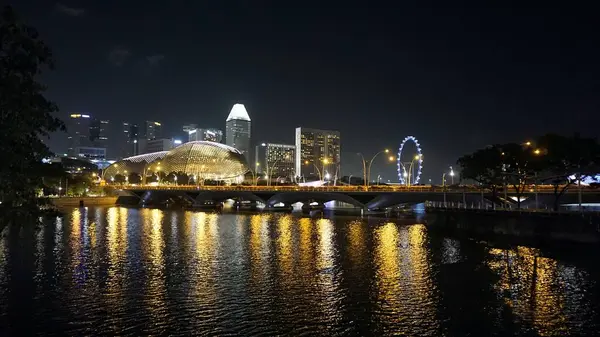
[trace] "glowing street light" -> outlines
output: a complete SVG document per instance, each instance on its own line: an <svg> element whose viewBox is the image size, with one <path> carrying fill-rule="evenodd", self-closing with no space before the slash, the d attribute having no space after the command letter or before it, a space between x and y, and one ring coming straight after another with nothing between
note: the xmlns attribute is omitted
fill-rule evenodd
<svg viewBox="0 0 600 337"><path fill-rule="evenodd" d="M541 150L539 149L535 149L534 152L535 155L539 155L541 152Z"/></svg>
<svg viewBox="0 0 600 337"><path fill-rule="evenodd" d="M365 160L365 159L362 153L357 154L361 156L363 164L363 171L364 187L368 187L370 181L370 177L371 167L374 160L379 154L384 153L390 153L390 149L384 149L384 150L377 152L369 161ZM392 156L387 157L390 161L394 161L394 157Z"/></svg>
<svg viewBox="0 0 600 337"><path fill-rule="evenodd" d="M452 166L450 166L450 171L449 175L451 176L451 184L454 185L454 183L453 179L455 174L454 173Z"/></svg>

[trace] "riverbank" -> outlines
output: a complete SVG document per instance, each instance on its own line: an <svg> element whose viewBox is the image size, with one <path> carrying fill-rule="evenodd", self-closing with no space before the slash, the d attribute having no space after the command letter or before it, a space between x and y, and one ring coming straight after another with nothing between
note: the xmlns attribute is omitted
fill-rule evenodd
<svg viewBox="0 0 600 337"><path fill-rule="evenodd" d="M59 198L53 198L49 199L52 204L57 207L67 207L104 206L108 206L115 205L118 197L61 197Z"/></svg>
<svg viewBox="0 0 600 337"><path fill-rule="evenodd" d="M427 208L426 213L428 227L446 231L456 231L475 236L484 236L511 237L534 242L564 242L594 244L600 244L600 217L596 214L577 213L573 212L563 213L503 211L468 209L457 209Z"/></svg>

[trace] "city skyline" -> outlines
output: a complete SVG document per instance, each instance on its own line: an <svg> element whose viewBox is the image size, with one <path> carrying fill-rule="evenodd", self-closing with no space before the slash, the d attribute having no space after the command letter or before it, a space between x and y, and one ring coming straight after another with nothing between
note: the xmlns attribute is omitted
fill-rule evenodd
<svg viewBox="0 0 600 337"><path fill-rule="evenodd" d="M522 8L515 13L503 8L422 8L408 4L388 9L365 8L355 2L340 4L335 11L316 11L309 6L297 6L293 15L276 6L268 14L258 6L235 4L166 4L160 8L135 1L122 4L92 1L84 4L63 4L81 10L66 12L55 4L24 0L14 4L24 20L34 25L54 52L58 69L43 76L49 95L61 108L58 116L65 120L71 111L86 111L110 120L122 117L128 120L160 120L166 124L165 134L175 134L193 115L206 126L221 126L223 115L231 105L238 102L245 104L255 122L252 133L275 143L292 143L290 130L301 125L339 131L344 135L344 170L360 172L360 160L350 161L358 151L368 156L384 148L396 149L404 136L413 135L420 140L427 155L423 179L434 178L472 148L529 137L549 131L597 136L596 127L600 122L593 84L598 74L596 38L591 28L591 14L557 7L538 8L534 11ZM382 162L372 165L386 177L396 177L396 169ZM55 135L49 142L53 150L64 148L66 142ZM131 15L141 9L140 22L132 22ZM569 41L569 50L559 48L567 37Z"/></svg>

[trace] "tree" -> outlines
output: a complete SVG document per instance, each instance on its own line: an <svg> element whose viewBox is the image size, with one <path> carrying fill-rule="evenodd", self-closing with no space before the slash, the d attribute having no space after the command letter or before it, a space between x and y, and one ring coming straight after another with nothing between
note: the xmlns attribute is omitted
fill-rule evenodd
<svg viewBox="0 0 600 337"><path fill-rule="evenodd" d="M496 145L478 150L471 154L459 158L457 162L460 167L461 175L461 180L472 180L478 183L482 189L488 188L492 191L492 195L495 200L498 188L498 187L502 185L503 180L502 169L502 150Z"/></svg>
<svg viewBox="0 0 600 337"><path fill-rule="evenodd" d="M53 63L51 51L40 39L35 29L19 21L16 14L11 7L5 7L0 14L0 153L2 153L4 163L0 167L0 222L12 223L17 219L38 219L40 201L35 194L43 184L42 177L45 166L41 159L50 157L52 153L40 138L47 138L51 132L64 129L64 124L52 115L58 110L56 105L43 96L45 87L37 81L37 77L46 69L52 69Z"/></svg>
<svg viewBox="0 0 600 337"><path fill-rule="evenodd" d="M544 177L540 180L553 185L554 197L554 210L558 210L559 206L559 200L569 187L588 176L593 176L599 172L598 168L600 165L600 146L595 138L581 138L578 134L571 137L566 137L554 134L548 134L539 138L537 145L547 150L544 155L545 168Z"/></svg>
<svg viewBox="0 0 600 337"><path fill-rule="evenodd" d="M517 209L521 209L521 203L523 195L527 188L535 179L538 175L545 167L543 158L546 150L535 148L529 143L522 144L514 143L508 143L499 146L501 151L502 165L502 172L506 184L512 186L516 195Z"/></svg>
<svg viewBox="0 0 600 337"><path fill-rule="evenodd" d="M503 185L512 186L517 198L517 208L520 208L522 197L528 185L543 167L543 163L541 159L541 153L530 146L531 145L512 143L494 145L477 151L472 154L459 158L458 163L461 169L461 179L469 180L473 180L479 183L482 188L489 188L492 192L493 199L496 199L498 187Z"/></svg>

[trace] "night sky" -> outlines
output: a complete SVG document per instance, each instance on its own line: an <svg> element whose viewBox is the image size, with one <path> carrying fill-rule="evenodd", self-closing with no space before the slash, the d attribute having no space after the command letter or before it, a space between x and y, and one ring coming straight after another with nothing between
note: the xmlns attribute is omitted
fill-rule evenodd
<svg viewBox="0 0 600 337"><path fill-rule="evenodd" d="M49 87L48 96L60 105L60 118L74 112L86 112L114 123L152 119L164 122L166 135L179 134L185 122L224 129L224 121L233 103L245 103L253 122L253 141L293 143L295 126L340 130L342 139L342 171L360 176L357 151L369 156L385 147L396 149L403 138L411 134L420 140L424 154L424 179L440 180L442 172L461 155L491 143L522 140L547 132L599 134L600 45L596 12L582 6L547 8L506 8L442 7L419 1L420 7L401 1L383 3L388 8L371 1L320 2L274 1L69 1L61 2L20 0L12 2L24 21L36 27L54 52L58 68L42 78ZM383 165L383 158L372 171L374 176L381 172L385 179L395 179L395 165ZM51 141L53 151L64 152L67 136L58 134Z"/></svg>

